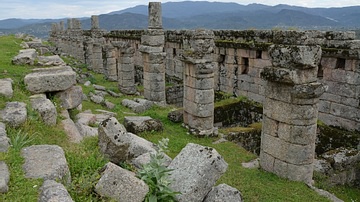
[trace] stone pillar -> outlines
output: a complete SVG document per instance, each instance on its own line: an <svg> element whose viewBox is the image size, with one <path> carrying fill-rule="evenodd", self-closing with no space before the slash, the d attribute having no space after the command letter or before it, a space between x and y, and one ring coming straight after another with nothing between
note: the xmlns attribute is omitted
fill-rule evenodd
<svg viewBox="0 0 360 202"><path fill-rule="evenodd" d="M135 71L134 58L135 50L131 45L129 42L123 42L119 44L118 43L119 50L120 56L119 54L118 69L118 87L120 91L121 92L125 94L130 95L134 94L137 92L135 84Z"/></svg>
<svg viewBox="0 0 360 202"><path fill-rule="evenodd" d="M65 31L64 21L60 21L60 28L59 28L61 32Z"/></svg>
<svg viewBox="0 0 360 202"><path fill-rule="evenodd" d="M183 57L182 59L185 64L184 77L184 94L183 98L184 118L184 123L195 135L202 136L211 136L214 132L214 128L213 124L214 118L214 69L215 65L214 54L215 45L214 40L214 33L209 30L197 30L195 31L189 31L190 35L189 39L190 46L188 49L184 49Z"/></svg>
<svg viewBox="0 0 360 202"><path fill-rule="evenodd" d="M73 23L72 19L67 19L67 30L69 30L73 29Z"/></svg>
<svg viewBox="0 0 360 202"><path fill-rule="evenodd" d="M103 57L102 59L103 54L102 45L101 41L98 41L98 39L94 39L94 42L92 48L92 55L91 62L92 70L97 73L104 73L103 62Z"/></svg>
<svg viewBox="0 0 360 202"><path fill-rule="evenodd" d="M117 81L117 67L116 58L115 54L116 54L114 46L113 46L110 44L106 45L105 44L104 50L105 54L104 63L104 74L106 79L110 81Z"/></svg>
<svg viewBox="0 0 360 202"><path fill-rule="evenodd" d="M317 77L318 65L320 61L322 52L320 46L272 45L269 50L269 54L272 62L272 67L265 67L261 73L261 77L267 81L265 94L266 98L263 104L263 125L261 139L260 164L263 169L294 181L302 181L306 183L311 183L313 175L313 162L315 155L315 145L317 125L318 109L317 104L320 96L325 92L326 88L323 84L317 82Z"/></svg>
<svg viewBox="0 0 360 202"><path fill-rule="evenodd" d="M141 38L141 42L140 51L142 53L144 74L144 97L150 101L161 102L165 103L166 99L165 92L165 58L166 54L164 51L165 38L163 28L162 30L161 9L161 2L149 2L149 28Z"/></svg>
<svg viewBox="0 0 360 202"><path fill-rule="evenodd" d="M99 29L99 20L98 16L94 15L92 15L91 18L91 29Z"/></svg>

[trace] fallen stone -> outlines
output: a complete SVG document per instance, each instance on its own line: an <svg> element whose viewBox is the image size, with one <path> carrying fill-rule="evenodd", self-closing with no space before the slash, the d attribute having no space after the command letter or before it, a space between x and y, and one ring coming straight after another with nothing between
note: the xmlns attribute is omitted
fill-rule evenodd
<svg viewBox="0 0 360 202"><path fill-rule="evenodd" d="M17 127L26 122L27 114L26 104L21 102L7 102L6 105L5 109L1 110L0 113L0 119L2 119L5 123L9 124L9 126L13 127Z"/></svg>
<svg viewBox="0 0 360 202"><path fill-rule="evenodd" d="M33 109L37 111L40 115L44 123L51 126L56 125L57 117L57 113L55 105L48 99L47 100L46 95L42 94L38 94L30 97L31 104Z"/></svg>
<svg viewBox="0 0 360 202"><path fill-rule="evenodd" d="M140 202L144 201L145 197L149 190L149 187L141 180L136 177L135 178L135 174L116 165L110 162L105 165L105 169L100 179L96 185L95 190L100 196L107 197L114 199L117 201L132 202Z"/></svg>
<svg viewBox="0 0 360 202"><path fill-rule="evenodd" d="M137 134L146 131L161 131L163 130L163 126L161 122L158 120L156 120L148 116L128 116L124 117L124 125L127 130L127 131Z"/></svg>
<svg viewBox="0 0 360 202"><path fill-rule="evenodd" d="M123 99L122 101L122 105L129 108L136 113L141 113L145 111L145 107L141 104L132 100L127 99Z"/></svg>
<svg viewBox="0 0 360 202"><path fill-rule="evenodd" d="M8 183L10 179L10 173L8 167L4 161L0 161L0 193L7 193L9 189L8 184Z"/></svg>
<svg viewBox="0 0 360 202"><path fill-rule="evenodd" d="M123 95L120 93L116 93L110 90L106 90L106 91L110 96L115 97L120 97Z"/></svg>
<svg viewBox="0 0 360 202"><path fill-rule="evenodd" d="M96 91L95 89L94 94L99 96L104 97L109 94L105 91L97 90Z"/></svg>
<svg viewBox="0 0 360 202"><path fill-rule="evenodd" d="M10 147L10 140L7 136L6 129L6 125L4 123L0 122L0 152L7 152L9 147Z"/></svg>
<svg viewBox="0 0 360 202"><path fill-rule="evenodd" d="M330 201L335 202L342 202L344 201L338 198L334 195L329 192L315 187L309 184L306 185L308 186L320 195L325 197L329 199Z"/></svg>
<svg viewBox="0 0 360 202"><path fill-rule="evenodd" d="M25 177L28 178L38 179L40 178L46 180L62 180L67 183L71 183L71 177L63 149L56 145L35 145L28 147L21 149L21 156L24 158L25 162L23 165L23 169L25 173Z"/></svg>
<svg viewBox="0 0 360 202"><path fill-rule="evenodd" d="M1 85L0 91L0 95L4 96L8 98L12 98L13 94L13 90L12 86L13 80L11 78L8 78L4 79L0 79L0 87Z"/></svg>
<svg viewBox="0 0 360 202"><path fill-rule="evenodd" d="M38 61L37 65L42 66L65 66L66 64L58 55L55 55L51 56L38 56Z"/></svg>
<svg viewBox="0 0 360 202"><path fill-rule="evenodd" d="M76 83L76 74L71 67L67 66L62 66L58 67L44 68L33 69L33 72L25 76L24 81L26 85L27 90L34 94L49 92L63 91L68 89Z"/></svg>
<svg viewBox="0 0 360 202"><path fill-rule="evenodd" d="M25 50L20 50L18 55L13 58L12 60L12 64L19 65L26 65L26 64L30 65L34 65L34 62L36 58L37 54L35 49L23 49Z"/></svg>
<svg viewBox="0 0 360 202"><path fill-rule="evenodd" d="M91 92L90 91L89 96L91 101L97 104L99 104L103 103L105 99L104 98L103 96L98 95Z"/></svg>
<svg viewBox="0 0 360 202"><path fill-rule="evenodd" d="M90 86L91 84L91 82L90 81L86 81L84 84L84 86Z"/></svg>
<svg viewBox="0 0 360 202"><path fill-rule="evenodd" d="M210 192L207 195L203 202L242 202L242 197L240 191L226 184L221 184L217 186L212 188Z"/></svg>
<svg viewBox="0 0 360 202"><path fill-rule="evenodd" d="M53 180L45 180L43 184L40 188L40 193L39 197L38 202L73 202L73 201L70 195L64 186L64 185Z"/></svg>
<svg viewBox="0 0 360 202"><path fill-rule="evenodd" d="M251 168L249 169L254 168L259 168L260 166L259 162L259 158L256 159L249 162L243 163L240 164L245 168Z"/></svg>
<svg viewBox="0 0 360 202"><path fill-rule="evenodd" d="M89 125L79 124L81 123L77 123L75 124L79 132L82 137L90 137L97 136L98 134L98 128L87 126Z"/></svg>
<svg viewBox="0 0 360 202"><path fill-rule="evenodd" d="M87 111L89 112L85 112L79 113L75 116L76 122L77 123L84 125L86 125L95 124L96 122L96 115L91 113L91 111Z"/></svg>
<svg viewBox="0 0 360 202"><path fill-rule="evenodd" d="M70 142L77 143L82 142L80 141L84 138L83 137L80 133L77 127L73 121L74 120L68 119L66 119L61 121L63 128L65 132L69 138Z"/></svg>
<svg viewBox="0 0 360 202"><path fill-rule="evenodd" d="M183 122L183 110L181 109L177 109L179 110L176 110L169 112L167 117L168 117L169 120L175 123L179 123Z"/></svg>
<svg viewBox="0 0 360 202"><path fill-rule="evenodd" d="M126 131L126 128L121 124L120 124L116 118L112 117L104 121L100 124L98 129L99 137L99 146L100 150L105 156L109 158L111 162L118 163L122 161L131 160L145 153L151 152L155 152L154 145L150 142L144 139Z"/></svg>
<svg viewBox="0 0 360 202"><path fill-rule="evenodd" d="M228 165L223 158L215 149L191 143L189 143L182 150L172 161L168 168L173 170L170 173L170 179L172 182L170 186L174 191L180 192L182 193L176 196L176 197L179 202L202 202L207 194L212 188L216 182L226 170Z"/></svg>
<svg viewBox="0 0 360 202"><path fill-rule="evenodd" d="M134 101L144 106L145 111L151 108L154 104L154 102L144 99L140 98L135 98Z"/></svg>
<svg viewBox="0 0 360 202"><path fill-rule="evenodd" d="M94 90L106 91L106 87L99 85L93 84L93 87L96 89Z"/></svg>
<svg viewBox="0 0 360 202"><path fill-rule="evenodd" d="M57 93L56 95L60 98L61 104L62 107L66 109L73 109L77 107L82 103L83 99L83 94L82 87L80 86L71 86L71 87L63 91Z"/></svg>
<svg viewBox="0 0 360 202"><path fill-rule="evenodd" d="M109 109L114 109L116 105L106 100L105 99L104 106Z"/></svg>
<svg viewBox="0 0 360 202"><path fill-rule="evenodd" d="M70 119L70 115L68 111L68 110L65 109L60 112L60 116L64 119Z"/></svg>
<svg viewBox="0 0 360 202"><path fill-rule="evenodd" d="M143 165L149 163L151 159L151 154L155 154L153 153L145 153L133 159L131 163L137 168L142 168ZM170 164L172 160L168 155L164 154L163 153L165 162L164 160L163 166L168 167Z"/></svg>

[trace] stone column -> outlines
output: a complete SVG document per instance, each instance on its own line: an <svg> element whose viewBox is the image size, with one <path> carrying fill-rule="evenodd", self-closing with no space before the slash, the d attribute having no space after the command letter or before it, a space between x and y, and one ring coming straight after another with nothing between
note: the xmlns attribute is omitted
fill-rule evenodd
<svg viewBox="0 0 360 202"><path fill-rule="evenodd" d="M92 31L94 29L99 29L99 19L97 15L92 15L91 18L91 27Z"/></svg>
<svg viewBox="0 0 360 202"><path fill-rule="evenodd" d="M104 74L106 79L110 81L117 81L117 68L115 52L115 47L110 44L108 44L104 46L105 57L104 60Z"/></svg>
<svg viewBox="0 0 360 202"><path fill-rule="evenodd" d="M134 94L137 92L135 84L135 71L134 58L135 50L131 45L129 42L123 42L118 44L119 51L118 72L118 87L120 91L121 92L125 94L130 95Z"/></svg>
<svg viewBox="0 0 360 202"><path fill-rule="evenodd" d="M149 25L148 29L145 33L141 38L141 42L140 51L142 53L144 74L144 97L150 101L161 102L165 103L166 99L165 92L165 58L166 54L164 51L165 38L163 28L162 30L161 9L161 2L149 2Z"/></svg>
<svg viewBox="0 0 360 202"><path fill-rule="evenodd" d="M317 124L319 96L325 92L326 88L323 84L317 82L317 77L318 65L320 61L322 52L320 46L272 45L269 50L269 54L272 62L272 67L266 67L261 73L261 77L267 81L265 94L266 98L263 104L263 124L261 140L260 164L263 169L294 181L302 181L306 183L311 183L313 175L313 162L315 155L315 145Z"/></svg>
<svg viewBox="0 0 360 202"><path fill-rule="evenodd" d="M183 57L182 59L185 64L184 77L184 94L183 98L184 118L184 123L195 135L202 136L211 136L214 132L214 128L213 124L214 118L214 69L215 65L214 54L215 45L214 40L214 33L209 30L197 30L195 31L190 31L190 46L188 49L184 49Z"/></svg>

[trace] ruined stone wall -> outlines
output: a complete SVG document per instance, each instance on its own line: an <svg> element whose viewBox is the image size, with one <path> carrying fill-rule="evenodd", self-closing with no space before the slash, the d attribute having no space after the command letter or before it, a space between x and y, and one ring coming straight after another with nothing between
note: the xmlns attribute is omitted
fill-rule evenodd
<svg viewBox="0 0 360 202"><path fill-rule="evenodd" d="M273 44L296 45L320 45L322 49L322 55L318 75L318 80L328 85L328 91L320 97L319 108L319 119L326 124L337 126L352 130L360 130L360 112L359 108L360 94L360 41L355 39L355 32L294 31L255 30L214 30L215 40L215 58L216 62L214 76L215 82L214 89L238 96L245 96L252 100L262 103L265 97L265 81L259 77L262 69L272 65L268 53L268 48ZM182 83L185 65L181 58L185 51L189 46L189 36L186 30L166 30L164 50L166 54L165 61L167 82ZM82 37L79 30L71 33L61 30L61 25L53 26L51 38L65 52L71 53L75 50L77 57L90 64L86 50L92 49L92 44L86 42L93 38L90 31L83 31ZM135 51L134 60L137 82L142 83L142 75L143 63L140 51L141 39L145 32L144 30L118 30L109 32L103 35L105 40L104 45L109 43L123 41L129 42ZM181 92L181 87L177 87L177 97Z"/></svg>

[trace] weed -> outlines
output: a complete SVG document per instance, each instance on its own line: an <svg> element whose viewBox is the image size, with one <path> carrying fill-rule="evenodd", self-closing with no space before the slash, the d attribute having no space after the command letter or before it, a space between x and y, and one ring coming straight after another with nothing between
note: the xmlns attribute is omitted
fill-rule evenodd
<svg viewBox="0 0 360 202"><path fill-rule="evenodd" d="M31 138L28 133L25 133L21 130L18 131L18 132L12 135L10 133L10 142L11 146L15 151L19 151L24 147L28 145L30 145L33 140L32 136Z"/></svg>

